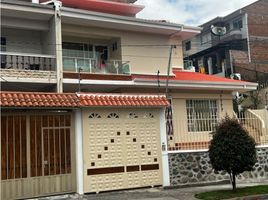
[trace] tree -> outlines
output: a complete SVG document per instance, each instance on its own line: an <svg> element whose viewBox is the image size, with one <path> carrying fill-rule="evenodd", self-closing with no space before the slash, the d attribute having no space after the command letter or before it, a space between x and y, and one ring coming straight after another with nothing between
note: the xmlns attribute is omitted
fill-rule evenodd
<svg viewBox="0 0 268 200"><path fill-rule="evenodd" d="M256 157L256 150L255 146L256 144L254 140L242 126L237 119L226 116L218 125L215 132L213 134L213 138L210 145L209 150L209 155L212 166L215 170L219 171L224 170L229 174L233 189L234 191L236 188L236 176L245 171L252 171L253 167L257 160Z"/></svg>

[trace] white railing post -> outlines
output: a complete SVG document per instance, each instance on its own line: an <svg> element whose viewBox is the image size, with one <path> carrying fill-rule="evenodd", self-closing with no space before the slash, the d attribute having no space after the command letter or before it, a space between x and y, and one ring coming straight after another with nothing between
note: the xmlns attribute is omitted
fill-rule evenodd
<svg viewBox="0 0 268 200"><path fill-rule="evenodd" d="M161 148L162 162L162 166L163 182L163 186L170 186L170 182L169 165L168 151L167 138L166 124L165 113L165 109L161 109L160 112L160 142Z"/></svg>
<svg viewBox="0 0 268 200"><path fill-rule="evenodd" d="M83 177L84 169L83 164L84 166L83 159L83 126L82 113L81 109L79 109L75 111L75 144L76 152L75 150L76 164L76 183L77 187L76 189L78 194L83 194L84 192L84 186Z"/></svg>

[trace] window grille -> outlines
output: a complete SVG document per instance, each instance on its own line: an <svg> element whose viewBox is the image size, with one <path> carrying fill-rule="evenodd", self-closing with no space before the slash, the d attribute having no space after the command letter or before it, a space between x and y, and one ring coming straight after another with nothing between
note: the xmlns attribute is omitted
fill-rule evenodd
<svg viewBox="0 0 268 200"><path fill-rule="evenodd" d="M217 123L218 121L218 105L217 100L186 100L187 117L188 131L189 132L199 132L210 131L214 131Z"/></svg>
<svg viewBox="0 0 268 200"><path fill-rule="evenodd" d="M116 113L111 113L106 117L109 118L119 118L119 115Z"/></svg>

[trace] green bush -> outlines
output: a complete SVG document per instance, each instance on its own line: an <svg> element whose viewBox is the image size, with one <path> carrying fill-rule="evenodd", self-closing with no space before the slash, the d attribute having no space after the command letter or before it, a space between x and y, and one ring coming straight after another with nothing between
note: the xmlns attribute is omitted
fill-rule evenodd
<svg viewBox="0 0 268 200"><path fill-rule="evenodd" d="M230 175L230 179L232 183L233 189L234 191L236 188L236 176L241 173L245 171L249 171L253 169L253 167L257 160L256 157L256 150L255 146L256 144L254 140L236 119L226 116L218 125L215 132L213 134L213 138L210 145L209 150L209 155L211 162L213 168L218 171L222 170L226 171Z"/></svg>

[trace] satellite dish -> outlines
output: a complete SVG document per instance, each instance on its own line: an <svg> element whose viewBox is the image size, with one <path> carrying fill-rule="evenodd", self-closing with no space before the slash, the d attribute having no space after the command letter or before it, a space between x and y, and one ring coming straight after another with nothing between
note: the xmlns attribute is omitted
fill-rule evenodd
<svg viewBox="0 0 268 200"><path fill-rule="evenodd" d="M214 35L218 36L222 36L226 34L226 27L222 27L214 26L212 24L211 29L211 31Z"/></svg>
<svg viewBox="0 0 268 200"><path fill-rule="evenodd" d="M230 75L230 78L236 80L241 80L241 74L237 73L234 73Z"/></svg>

